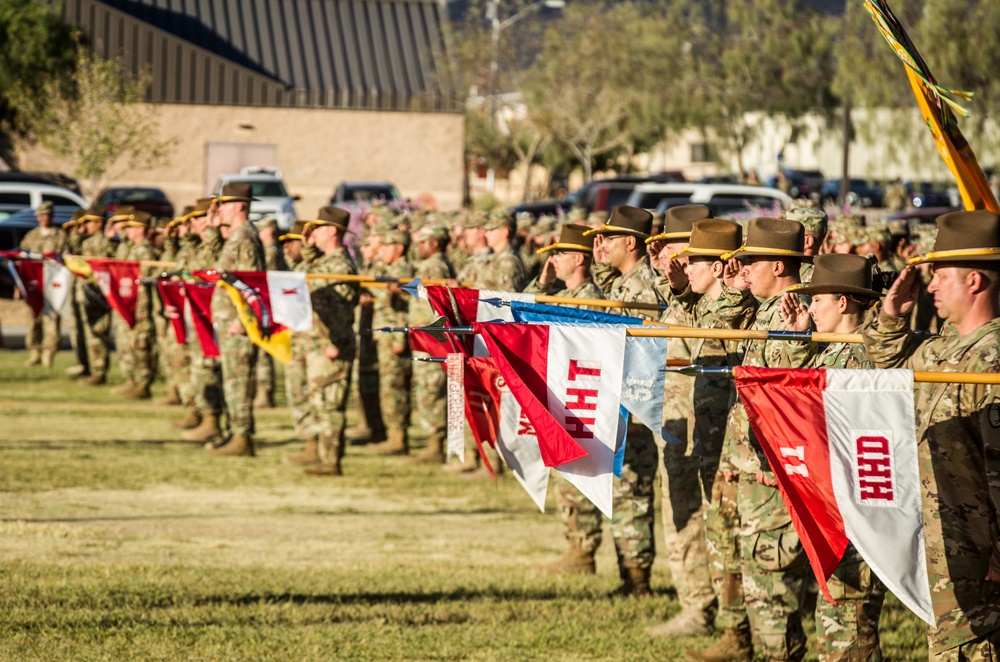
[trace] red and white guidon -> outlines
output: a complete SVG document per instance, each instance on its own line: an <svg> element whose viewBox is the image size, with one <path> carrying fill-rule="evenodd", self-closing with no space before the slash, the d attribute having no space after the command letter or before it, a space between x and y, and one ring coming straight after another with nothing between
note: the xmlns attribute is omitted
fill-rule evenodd
<svg viewBox="0 0 1000 662"><path fill-rule="evenodd" d="M824 594L831 599L825 583L837 566L850 541L880 579L913 612L928 624L934 624L925 555L913 393L913 372L906 370L809 369L799 370L738 367L733 369L737 390L780 487L785 502Z"/></svg>

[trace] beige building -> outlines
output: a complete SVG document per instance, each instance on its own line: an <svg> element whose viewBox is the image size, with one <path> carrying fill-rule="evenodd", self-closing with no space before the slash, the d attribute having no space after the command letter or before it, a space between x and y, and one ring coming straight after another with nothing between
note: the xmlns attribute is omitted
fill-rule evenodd
<svg viewBox="0 0 1000 662"><path fill-rule="evenodd" d="M222 173L235 172L245 166L268 166L280 169L291 194L302 197L296 206L300 218L326 204L340 181L391 181L408 199L429 194L443 210L460 207L463 193L464 116L448 54L448 26L443 4L430 0L293 0L223 3L201 0L67 0L60 4L64 18L82 27L96 56L113 57L120 53L134 70L149 66L154 77L147 101L156 105L161 135L177 142L168 166L114 175L113 185L158 185L179 208L209 191ZM73 163L61 162L38 148L20 152L20 169L73 172Z"/></svg>

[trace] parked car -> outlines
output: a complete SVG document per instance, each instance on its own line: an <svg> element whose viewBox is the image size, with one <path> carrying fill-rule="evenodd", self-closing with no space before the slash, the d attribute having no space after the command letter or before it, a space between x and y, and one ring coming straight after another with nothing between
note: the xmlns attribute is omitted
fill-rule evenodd
<svg viewBox="0 0 1000 662"><path fill-rule="evenodd" d="M24 236L39 224L34 209L26 208L12 214L0 221L0 250L13 250L18 249ZM58 227L70 220L73 214L82 207L74 205L53 204L53 224Z"/></svg>
<svg viewBox="0 0 1000 662"><path fill-rule="evenodd" d="M31 183L48 184L68 189L79 195L83 195L81 189L77 180L70 176L60 173L42 172L4 171L0 173L0 182L9 183Z"/></svg>
<svg viewBox="0 0 1000 662"><path fill-rule="evenodd" d="M397 188L392 183L386 182L343 182L339 184L330 200L331 205L351 210L363 207L368 207L378 202L387 203L400 202L402 198Z"/></svg>
<svg viewBox="0 0 1000 662"><path fill-rule="evenodd" d="M606 185L624 185L622 189L648 182L684 182L683 174L674 170L646 175L624 175L593 180L562 198L524 203L508 207L509 211L515 215L529 213L536 218L543 215L558 215L574 208L581 208L588 212L608 210L616 204L621 204L625 201L616 192L614 198L623 200L610 205L611 189L599 194L600 188Z"/></svg>
<svg viewBox="0 0 1000 662"><path fill-rule="evenodd" d="M784 169L785 176L791 181L791 190L790 195L794 198L810 198L819 199L819 191L824 182L823 174L818 171L808 171L804 170ZM777 188L778 178L776 174L765 181L765 185L772 188Z"/></svg>
<svg viewBox="0 0 1000 662"><path fill-rule="evenodd" d="M156 218L174 218L174 206L164 192L160 188L149 187L115 186L103 189L95 198L96 204L104 210L106 216L110 217L119 206L131 206L138 210L144 211Z"/></svg>
<svg viewBox="0 0 1000 662"><path fill-rule="evenodd" d="M846 202L849 206L872 207L882 207L884 195L883 188L876 183L863 179L857 179L851 178L849 182L849 190ZM835 205L840 195L840 178L827 181L821 189L820 194L821 201L825 205Z"/></svg>
<svg viewBox="0 0 1000 662"><path fill-rule="evenodd" d="M660 184L648 183L637 185L626 204L651 210L663 211L672 207L687 204L701 204L709 207L715 216L721 216L750 211L759 208L771 208L776 204L785 209L791 204L792 200L789 196L779 190L766 187L724 184L702 184L694 183L672 184Z"/></svg>
<svg viewBox="0 0 1000 662"><path fill-rule="evenodd" d="M910 195L910 202L914 208L956 207L960 206L960 197L956 188L953 193L949 186L930 182L907 182L905 186Z"/></svg>
<svg viewBox="0 0 1000 662"><path fill-rule="evenodd" d="M81 196L71 190L49 184L29 182L0 182L0 220L18 211L29 208L35 208L43 201L52 202L54 206L70 207L74 209L87 207L87 203Z"/></svg>
<svg viewBox="0 0 1000 662"><path fill-rule="evenodd" d="M266 218L275 218L280 230L285 231L289 230L297 217L294 203L301 197L289 195L280 170L264 167L253 166L242 168L239 173L221 175L214 189L214 194L218 195L225 184L233 182L250 184L251 194L255 199L250 206L249 220L257 222Z"/></svg>

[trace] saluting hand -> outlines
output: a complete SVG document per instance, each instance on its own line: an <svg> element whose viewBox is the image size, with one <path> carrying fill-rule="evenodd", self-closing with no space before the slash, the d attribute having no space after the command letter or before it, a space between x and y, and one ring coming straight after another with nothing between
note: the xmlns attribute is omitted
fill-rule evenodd
<svg viewBox="0 0 1000 662"><path fill-rule="evenodd" d="M743 278L742 271L742 264L737 258L731 258L726 262L723 273L723 284L727 287L743 290L747 289L747 285Z"/></svg>
<svg viewBox="0 0 1000 662"><path fill-rule="evenodd" d="M787 330L800 332L807 331L810 327L810 323L811 319L806 305L802 304L794 294L790 292L786 292L782 298L780 304L780 311Z"/></svg>
<svg viewBox="0 0 1000 662"><path fill-rule="evenodd" d="M555 266L553 260L553 256L549 256L543 266L538 281L540 285L547 286L552 284L555 282L556 278Z"/></svg>
<svg viewBox="0 0 1000 662"><path fill-rule="evenodd" d="M899 317L905 316L913 309L917 295L918 284L916 278L917 271L913 266L909 266L904 269L885 295L882 310L890 316Z"/></svg>
<svg viewBox="0 0 1000 662"><path fill-rule="evenodd" d="M683 265L680 260L674 259L668 259L666 267L666 276L671 288L676 292L682 292L687 288L689 280Z"/></svg>

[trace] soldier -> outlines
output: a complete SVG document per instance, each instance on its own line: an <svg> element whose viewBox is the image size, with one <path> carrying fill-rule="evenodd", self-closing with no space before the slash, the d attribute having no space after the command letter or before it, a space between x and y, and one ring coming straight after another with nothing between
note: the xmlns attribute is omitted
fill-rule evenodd
<svg viewBox="0 0 1000 662"><path fill-rule="evenodd" d="M410 386L412 371L407 334L403 332L381 333L376 334L379 381L379 400L387 436L387 441L371 445L372 450L381 454L407 454L409 446L408 433L410 418ZM402 327L407 326L409 299L396 283L388 283L386 288L373 289L373 328L392 327ZM391 278L413 278L415 270L405 257L409 244L409 236L401 231L393 231L383 234L380 250L381 261L385 266L384 275Z"/></svg>
<svg viewBox="0 0 1000 662"><path fill-rule="evenodd" d="M666 443L660 435L654 435L661 460L662 521L664 526L665 554L682 609L671 620L647 630L652 636L695 636L711 633L717 606L710 573L704 523L705 505L709 500L722 442L715 445L694 437L695 403L710 400L728 402L728 398L720 398L701 382L702 390L695 394L695 381L679 375L667 375L665 379L662 426L672 443ZM661 247L657 256L660 269L666 276L664 299L669 303L659 318L662 323L686 326L694 326L693 311L704 295L690 288L686 273L691 252L687 250L694 224L712 217L711 209L700 205L683 205L668 209L664 215L663 231L647 240L648 245ZM668 359L693 362L705 343L695 340L676 339L668 344Z"/></svg>
<svg viewBox="0 0 1000 662"><path fill-rule="evenodd" d="M832 604L823 598L817 601L815 611L819 656L822 661L881 660L878 626L886 589L864 561L853 545L849 544L839 564L827 584L830 594L838 603ZM808 286L793 287L782 299L782 313L787 329L795 331L809 330L811 317L816 331L826 333L860 333L865 313L882 296L872 287L872 265L868 259L857 255L830 254L816 257L813 279ZM837 342L828 345L815 358L810 368L874 368L863 345ZM810 294L813 302L807 307L798 301L795 294Z"/></svg>
<svg viewBox="0 0 1000 662"><path fill-rule="evenodd" d="M655 554L654 525L655 519L654 482L657 466L657 447L650 430L630 417L621 481L614 481L612 527L622 585L617 591L617 595L642 597L650 595L649 579ZM656 276L650 265L643 241L650 236L652 216L648 211L620 204L614 208L608 221L600 227L586 231L586 236L599 235L606 250L608 264L620 273L607 295L608 299L625 302L662 303L654 288ZM625 308L613 311L649 320L655 317L646 310Z"/></svg>
<svg viewBox="0 0 1000 662"><path fill-rule="evenodd" d="M378 356L375 336L372 332L373 300L370 291L362 289L355 313L355 324L359 335L356 361L352 381L352 395L361 416L360 423L346 431L346 438L352 441L375 442L385 440L385 428L383 423L379 398ZM375 229L378 223L385 224L380 215L371 213L365 219L376 219L367 229L367 233L360 247L361 263L358 270L368 276L383 276L385 267L380 258L382 232L395 229L394 224L391 228ZM389 208L379 207L385 211Z"/></svg>
<svg viewBox="0 0 1000 662"><path fill-rule="evenodd" d="M66 374L71 377L84 377L89 376L89 368L84 327L85 323L85 316L83 310L84 302L82 298L84 281L75 277L70 286L70 297L69 304L72 320L72 325L70 337L76 364L66 369ZM86 212L81 209L75 212L69 221L63 224L61 228L66 235L66 247L65 252L74 255L80 255L83 241L86 237L83 217Z"/></svg>
<svg viewBox="0 0 1000 662"><path fill-rule="evenodd" d="M514 235L516 227L515 222L510 213L502 209L493 212L484 227L486 241L493 253L485 274L481 275L477 280L477 286L487 289L518 293L528 282L527 272L521 259L513 249L510 242Z"/></svg>
<svg viewBox="0 0 1000 662"><path fill-rule="evenodd" d="M995 385L916 383L915 387L916 431L927 568L936 625L928 627L929 659L937 661L996 660L1000 649L1000 541L1000 391ZM866 348L876 367L952 372L1000 373L1000 215L986 211L962 211L941 215L937 220L938 232L933 251L915 261L930 264L934 274L928 289L941 316L950 330L938 337L919 336L908 329L906 317L916 294L914 267L906 268L887 293L880 314L870 316L863 331Z"/></svg>
<svg viewBox="0 0 1000 662"><path fill-rule="evenodd" d="M189 387L190 379L190 358L186 347L178 343L169 316L179 316L183 311L167 308L159 296L154 295L154 316L160 368L160 373L167 381L167 395L156 403L167 406L190 405ZM159 257L162 262L167 263L172 262L177 263L182 244L182 231L186 234L187 226L182 224L183 216L161 221L162 250ZM185 209L184 214L194 211L193 205Z"/></svg>
<svg viewBox="0 0 1000 662"><path fill-rule="evenodd" d="M60 338L60 315L54 311L47 311L32 320L26 332L25 341L29 354L25 366L43 365L51 368ZM67 248L67 235L53 225L52 203L47 201L39 204L35 212L39 225L27 233L22 240L20 246L20 250L43 254L64 253Z"/></svg>
<svg viewBox="0 0 1000 662"><path fill-rule="evenodd" d="M93 386L103 385L106 380L111 339L112 311L98 285L92 277L86 280L78 279L82 312L84 319L84 332L90 375L80 382L86 385ZM102 211L92 208L81 218L86 236L81 244L80 251L81 255L94 258L110 258L115 248L105 232L105 219Z"/></svg>
<svg viewBox="0 0 1000 662"><path fill-rule="evenodd" d="M458 282L473 282L480 286L478 282L482 279L492 257L493 253L487 242L485 227L487 220L486 215L480 212L475 212L468 215L465 221L463 232L464 245L468 256L466 263L458 272L457 278Z"/></svg>
<svg viewBox="0 0 1000 662"><path fill-rule="evenodd" d="M305 465L304 475L341 477L345 440L346 409L355 352L355 333L352 325L359 294L357 283L312 279L309 283L313 314L313 326L309 333L306 363L306 381L308 385L308 417L303 426L315 444L315 458L311 461L305 456L311 452L309 441L297 465ZM357 274L357 268L343 244L343 238L350 220L350 212L330 206L319 209L318 218L306 222L307 241L322 253L309 268L317 274Z"/></svg>
<svg viewBox="0 0 1000 662"><path fill-rule="evenodd" d="M190 360L190 381L191 405L185 418L175 423L174 426L183 430L182 439L198 443L211 441L221 436L220 418L223 407L222 383L219 357L205 356L200 341L193 339L187 343ZM178 258L178 269L184 273L214 268L223 244L219 228L215 226L213 198L205 197L197 200L193 210L184 216L188 228Z"/></svg>
<svg viewBox="0 0 1000 662"><path fill-rule="evenodd" d="M590 272L593 250L593 236L584 236L588 226L571 224L562 227L558 242L537 250L540 255L548 254L540 273L526 288L525 292L583 299L604 299L603 294L591 279ZM556 503L563 523L564 535L569 545L567 552L559 559L538 569L544 572L555 574L592 574L596 573L595 554L602 541L602 516L598 508L558 472L553 472Z"/></svg>
<svg viewBox="0 0 1000 662"><path fill-rule="evenodd" d="M151 397L150 389L155 373L155 334L151 286L141 281L155 277L158 267L141 264L156 260L148 235L151 221L150 214L136 209L122 219L122 226L128 245L127 259L139 261L141 270L140 282L133 284L138 287L134 323L131 329L124 325L125 335L115 337L120 352L125 348L131 360L125 364L123 374L131 388L125 390L120 394L127 399L147 399Z"/></svg>
<svg viewBox="0 0 1000 662"><path fill-rule="evenodd" d="M693 473L700 474L699 496L708 504L704 526L706 566L689 564L692 588L701 588L700 574L703 568L709 571L716 598L715 626L724 630L723 640L735 639L738 631L748 632L749 624L743 602L740 562L736 541L739 526L736 517L737 486L731 464L722 454L725 431L725 418L733 393L730 379L699 374L694 380L687 433L691 456L699 460ZM717 219L703 219L693 221L690 243L680 253L688 258L684 268L691 291L702 297L682 299L682 303L691 316L690 324L702 328L748 327L756 306L751 294L747 290L731 304L726 297L724 276L727 263L721 257L742 246L742 230L736 222ZM691 592L691 597L681 598L682 606L687 602L692 604L671 621L646 631L655 636L698 632L699 626L711 624L713 603L695 590L679 585L678 594L683 589ZM741 359L735 344L705 338L689 346L691 362L706 366L738 365ZM699 552L694 526L689 521L688 549ZM724 309L728 312L725 318L719 312Z"/></svg>
<svg viewBox="0 0 1000 662"><path fill-rule="evenodd" d="M284 271L288 269L284 259L284 253L278 239L278 230L277 221L273 218L267 218L257 223L258 233L264 248L266 271ZM272 356L265 352L260 352L258 358L256 380L256 392L254 403L255 409L268 409L274 407L274 394L275 382L274 361Z"/></svg>
<svg viewBox="0 0 1000 662"><path fill-rule="evenodd" d="M828 218L825 212L811 207L798 207L794 206L784 212L783 218L800 222L803 226L805 231L804 240L804 254L809 257L813 257L819 254L826 241ZM800 282L810 282L813 268L811 261L803 261L800 270Z"/></svg>
<svg viewBox="0 0 1000 662"><path fill-rule="evenodd" d="M802 628L800 607L808 563L789 514L778 492L776 481L750 425L741 401L737 399L729 413L724 451L738 472L737 512L742 527L740 545L744 596L755 644L760 652L774 660L799 660L805 652L805 635ZM785 326L780 304L785 291L799 283L800 262L804 257L804 228L800 223L783 219L756 218L749 221L746 244L731 256L740 258L742 283L760 302L751 330L784 330ZM816 351L812 343L767 340L745 342L744 366L793 368L809 365ZM750 656L751 644L749 633L741 629L736 640L724 640L704 651L687 653L689 658L706 660L744 658ZM727 297L744 299L746 293L726 292Z"/></svg>
<svg viewBox="0 0 1000 662"><path fill-rule="evenodd" d="M421 427L427 436L427 445L423 452L412 457L413 461L426 463L441 464L445 461L444 446L447 418L447 386L446 373L440 366L430 362L418 361L413 365L413 388L412 399L416 404L416 409ZM454 269L445 256L445 251L449 238L448 228L442 225L427 225L413 234L413 240L416 245L418 256L421 260L416 274L422 281L451 279L455 277ZM427 301L422 299L410 299L408 325L412 327L425 325L433 321L436 316ZM413 350L413 358L428 358L429 353Z"/></svg>
<svg viewBox="0 0 1000 662"><path fill-rule="evenodd" d="M258 349L248 337L227 290L217 287L212 300L212 316L219 344L224 395L227 413L229 436L216 445L206 444L206 450L210 455L224 457L256 455L252 437L254 430L253 401L256 364ZM227 237L215 265L217 271L262 271L265 265L263 247L255 227L248 220L250 202L253 201L250 184L232 182L224 185L221 194L214 199L215 220L223 236Z"/></svg>

